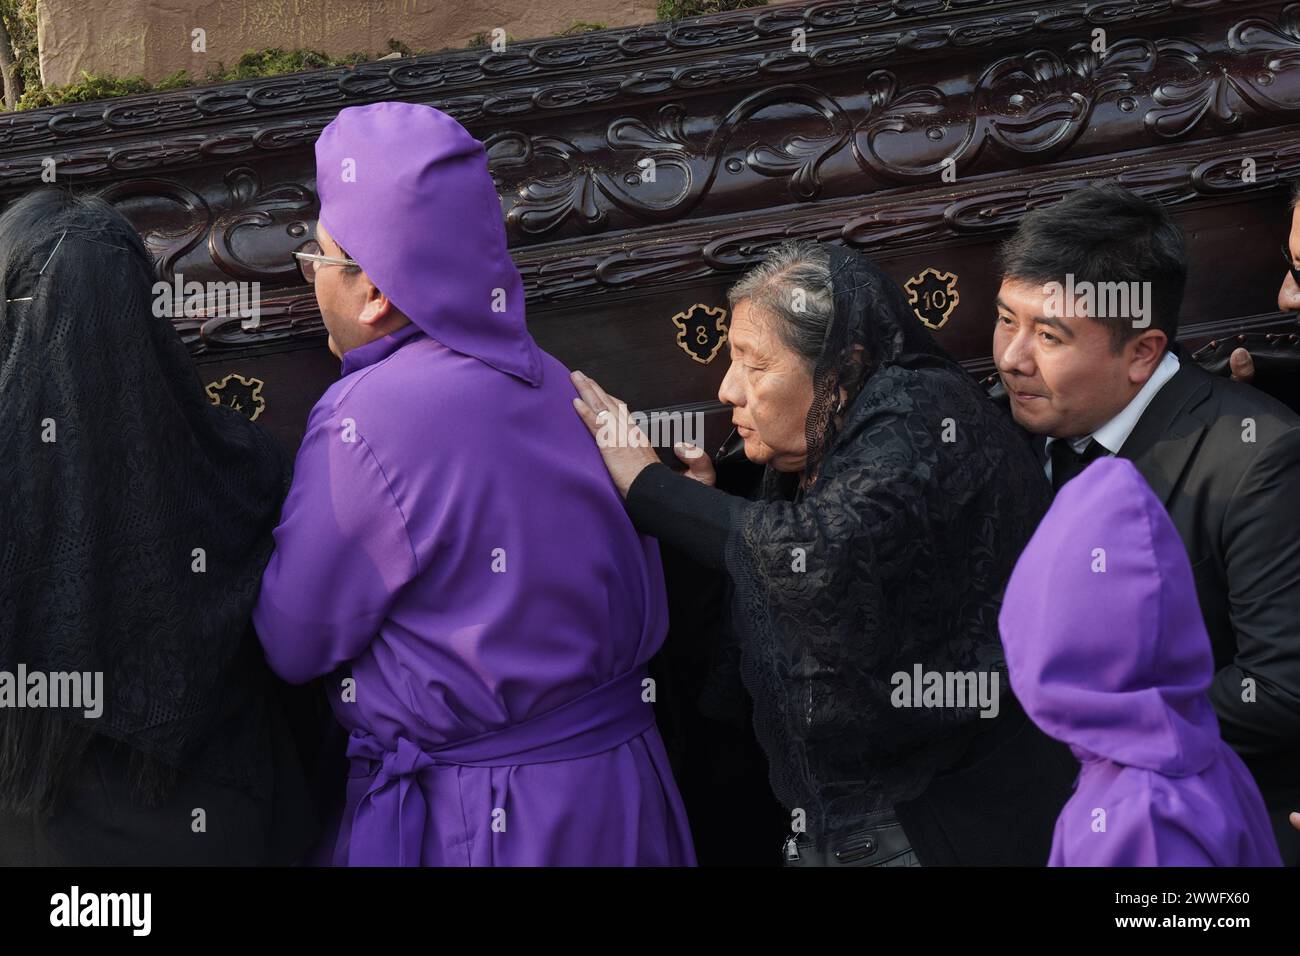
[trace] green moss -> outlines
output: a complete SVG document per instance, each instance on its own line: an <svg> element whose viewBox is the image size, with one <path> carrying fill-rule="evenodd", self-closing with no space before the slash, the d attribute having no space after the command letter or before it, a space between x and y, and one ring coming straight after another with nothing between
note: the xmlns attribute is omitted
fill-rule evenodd
<svg viewBox="0 0 1300 956"><path fill-rule="evenodd" d="M82 81L64 87L44 88L28 88L16 104L19 110L32 109L68 103L86 102L151 91L152 85L139 77L115 78L82 72Z"/></svg>
<svg viewBox="0 0 1300 956"><path fill-rule="evenodd" d="M659 0L656 9L657 18L662 21L675 20L728 11L765 6L768 0Z"/></svg>
<svg viewBox="0 0 1300 956"><path fill-rule="evenodd" d="M585 21L574 21L568 27L553 35L558 36L573 36L585 33L607 29L607 24ZM492 39L492 31L482 31L473 35L466 44L467 48L482 48L490 46ZM507 33L504 41L509 45L519 42L517 38Z"/></svg>
<svg viewBox="0 0 1300 956"><path fill-rule="evenodd" d="M373 56L358 52L335 58L313 50L285 50L273 48L259 51L251 51L241 56L234 66L228 69L220 62L202 77L196 77L183 70L152 84L139 77L116 78L84 73L80 82L64 86L43 88L38 84L28 86L16 105L19 110L32 109L148 92L161 92L212 83L246 80L311 70L343 66L352 66L378 58L379 54ZM406 48L396 41L389 41L390 52L403 52Z"/></svg>
<svg viewBox="0 0 1300 956"><path fill-rule="evenodd" d="M137 77L119 78L83 73L80 81L66 86L45 88L41 85L37 47L36 0L0 0L0 15L13 41L16 62L23 92L16 105L19 110L98 100L139 93L169 91L203 84L247 80L341 66L354 66L396 52L405 56L422 55L397 39L388 39L385 51L372 55L358 52L337 58L315 50L287 50L275 48L247 52L229 69L219 62L200 78L182 70L153 84ZM660 0L656 11L660 19L677 19L711 13L766 5L767 0ZM605 24L576 20L557 36L573 36L606 28ZM490 46L491 31L474 34L467 45L471 48ZM506 42L511 44L519 41L507 33Z"/></svg>
<svg viewBox="0 0 1300 956"><path fill-rule="evenodd" d="M561 36L572 36L594 31L603 30L607 28L605 24L582 21L575 21L568 27L556 35Z"/></svg>
<svg viewBox="0 0 1300 956"><path fill-rule="evenodd" d="M152 89L160 92L188 87L195 85L196 80L190 76L189 71L183 69L153 84Z"/></svg>
<svg viewBox="0 0 1300 956"><path fill-rule="evenodd" d="M211 82L246 80L289 73L328 68L341 64L348 59L336 61L326 54L312 50L298 50L286 51L277 47L263 50L247 52L241 56L232 68L226 70L221 63L214 69L209 70L207 80ZM356 54L359 60L364 60L364 56Z"/></svg>
<svg viewBox="0 0 1300 956"><path fill-rule="evenodd" d="M467 48L489 47L492 39L491 31L483 31L473 35L467 44ZM518 41L514 36L507 33L505 41L508 45Z"/></svg>

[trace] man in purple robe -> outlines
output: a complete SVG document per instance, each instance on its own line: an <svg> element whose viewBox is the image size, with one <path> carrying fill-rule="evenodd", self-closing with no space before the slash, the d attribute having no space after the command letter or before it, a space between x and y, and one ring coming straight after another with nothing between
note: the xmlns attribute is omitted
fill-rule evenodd
<svg viewBox="0 0 1300 956"><path fill-rule="evenodd" d="M586 427L573 414L569 370L538 347L526 329L522 280L508 253L500 207L482 144L450 117L426 106L392 102L342 110L316 143L319 248L300 255L344 374L312 409L253 618L269 663L286 680L301 683L326 674L332 710L349 734L350 769L339 825L328 834L328 856L338 865L694 865L687 820L654 719L647 663L663 643L668 621L658 546L635 532Z"/></svg>
<svg viewBox="0 0 1300 956"><path fill-rule="evenodd" d="M1130 461L1107 456L1064 485L1018 561L1007 587L999 620L1012 688L1028 715L1048 734L1068 744L1082 765L1074 793L1057 818L1049 866L1278 866L1282 862L1260 792L1242 760L1222 739L1208 693L1215 669L1186 551L1164 508Z"/></svg>

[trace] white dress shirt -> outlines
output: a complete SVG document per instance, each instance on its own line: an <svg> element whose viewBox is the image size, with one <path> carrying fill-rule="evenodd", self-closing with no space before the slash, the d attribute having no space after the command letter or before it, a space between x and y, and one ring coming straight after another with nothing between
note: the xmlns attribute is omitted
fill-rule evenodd
<svg viewBox="0 0 1300 956"><path fill-rule="evenodd" d="M1112 456L1120 450L1150 403L1159 391L1178 371L1180 364L1173 352L1167 350L1149 379L1127 405L1118 413L1091 434L1070 440L1071 448L1081 454L1091 440L1095 440ZM1053 478L1050 451L1052 442L1059 439L1052 437L1047 437L1044 448L1046 459L1044 467L1049 481Z"/></svg>

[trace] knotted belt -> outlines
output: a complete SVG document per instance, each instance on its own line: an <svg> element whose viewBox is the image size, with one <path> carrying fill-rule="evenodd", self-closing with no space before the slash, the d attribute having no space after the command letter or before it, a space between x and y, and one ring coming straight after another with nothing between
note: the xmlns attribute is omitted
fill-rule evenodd
<svg viewBox="0 0 1300 956"><path fill-rule="evenodd" d="M647 675L644 667L612 680L559 707L516 724L427 751L405 737L397 737L395 750L389 750L368 731L352 730L346 753L356 767L363 761L380 764L373 781L353 814L349 866L419 866L421 859L428 803L419 776L429 768L458 766L483 767L526 765L583 758L612 749L644 733L654 725L653 707L642 700L642 682Z"/></svg>

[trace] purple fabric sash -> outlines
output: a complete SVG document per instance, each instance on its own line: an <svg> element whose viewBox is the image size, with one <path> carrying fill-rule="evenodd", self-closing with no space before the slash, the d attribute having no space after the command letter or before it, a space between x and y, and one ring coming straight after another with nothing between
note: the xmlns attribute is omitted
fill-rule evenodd
<svg viewBox="0 0 1300 956"><path fill-rule="evenodd" d="M561 706L527 720L427 752L405 737L398 737L396 750L387 750L372 733L353 729L346 752L353 763L353 777L375 775L370 787L358 803L353 816L348 862L352 866L420 866L428 801L420 782L420 773L436 767L480 767L513 766L577 759L608 751L648 731L654 724L653 705L642 700L642 682L646 674L644 667L614 679Z"/></svg>

